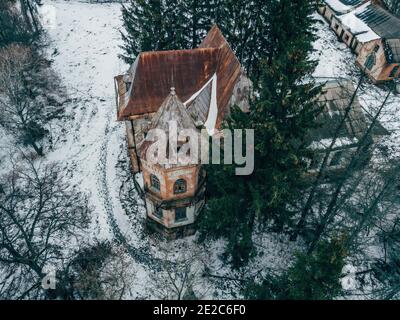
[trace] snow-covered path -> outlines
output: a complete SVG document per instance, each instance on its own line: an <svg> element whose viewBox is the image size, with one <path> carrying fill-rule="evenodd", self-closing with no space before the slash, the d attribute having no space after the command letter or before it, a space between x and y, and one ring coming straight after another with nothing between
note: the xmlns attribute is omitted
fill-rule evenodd
<svg viewBox="0 0 400 320"><path fill-rule="evenodd" d="M55 143L55 149L47 156L48 160L61 162L74 182L80 186L82 191L90 194L90 201L93 208L93 225L91 232L91 239L116 239L131 244L138 244L135 233L131 231L132 226L121 205L119 194L121 182L117 176L116 167L120 154L125 148L124 126L116 121L114 85L113 77L124 72L127 67L119 58L121 38L119 32L121 25L120 4L91 4L74 1L69 2L46 0L45 5L49 6L56 14L56 25L48 30L52 42L51 49L54 69L59 73L63 85L65 85L72 101L67 107L67 111L74 119L65 121L59 140Z"/></svg>
<svg viewBox="0 0 400 320"><path fill-rule="evenodd" d="M49 0L44 3L50 7L56 12L56 25L48 30L54 51L52 57L54 61L53 67L61 76L62 85L66 85L69 96L73 99L71 104L67 107L67 111L74 115L74 120L66 123L64 140L55 145L57 149L48 155L48 159L60 161L69 170L74 181L81 186L82 190L91 194L90 198L94 211L97 228L93 228L93 238L111 238L111 231L107 219L107 212L108 190L104 188L101 173L105 168L107 144L113 134L118 134L122 135L123 129L121 125L115 121L115 103L113 77L125 68L118 58L120 37L118 31L120 24L120 8L119 4L91 5L75 2L53 1Z"/></svg>

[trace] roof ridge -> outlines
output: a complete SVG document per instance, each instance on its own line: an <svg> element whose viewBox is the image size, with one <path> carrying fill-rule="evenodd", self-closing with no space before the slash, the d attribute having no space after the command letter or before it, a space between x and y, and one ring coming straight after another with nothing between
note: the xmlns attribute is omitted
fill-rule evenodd
<svg viewBox="0 0 400 320"><path fill-rule="evenodd" d="M140 56L154 55L161 54L166 54L177 53L175 54L186 52L186 53L190 53L198 51L198 52L203 51L212 51L219 50L219 48L213 47L208 47L206 48L199 48L187 49L169 50L150 51L145 51L140 53Z"/></svg>

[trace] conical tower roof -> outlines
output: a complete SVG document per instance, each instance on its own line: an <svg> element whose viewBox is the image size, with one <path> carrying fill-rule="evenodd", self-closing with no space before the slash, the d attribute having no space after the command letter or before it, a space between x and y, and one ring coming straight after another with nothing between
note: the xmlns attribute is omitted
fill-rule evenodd
<svg viewBox="0 0 400 320"><path fill-rule="evenodd" d="M169 130L169 121L176 121L177 125L178 133L184 129L197 129L192 119L187 111L185 106L178 97L175 92L175 88L171 88L171 91L167 98L164 101L157 112L154 116L151 124L149 129L160 129L167 133Z"/></svg>

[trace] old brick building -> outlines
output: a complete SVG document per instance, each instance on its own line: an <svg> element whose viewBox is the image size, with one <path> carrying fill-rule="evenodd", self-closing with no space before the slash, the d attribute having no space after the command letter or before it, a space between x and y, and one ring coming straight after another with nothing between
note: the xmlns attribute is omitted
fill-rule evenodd
<svg viewBox="0 0 400 320"><path fill-rule="evenodd" d="M248 99L252 84L245 74L238 60L217 26L214 26L197 49L149 52L141 53L126 74L115 77L117 113L118 120L125 122L129 152L134 173L143 173L145 199L149 224L171 237L193 233L195 221L204 206L205 173L200 164L182 165L165 165L150 163L146 157L146 151L149 146L146 136L150 129L160 129L168 132L168 121L175 120L178 124L178 131L184 129L207 130L210 135L217 134L222 123L233 105L237 105L244 110L248 110Z"/></svg>

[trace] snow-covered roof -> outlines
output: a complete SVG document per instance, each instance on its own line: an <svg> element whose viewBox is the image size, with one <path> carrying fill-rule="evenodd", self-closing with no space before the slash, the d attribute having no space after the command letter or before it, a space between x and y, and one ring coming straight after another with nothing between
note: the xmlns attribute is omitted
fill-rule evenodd
<svg viewBox="0 0 400 320"><path fill-rule="evenodd" d="M382 38L373 31L371 27L366 24L363 20L359 18L359 14L363 13L371 4L371 1L369 1L352 11L348 13L336 18L341 21L343 27L355 35L359 42L363 43Z"/></svg>
<svg viewBox="0 0 400 320"><path fill-rule="evenodd" d="M325 3L334 11L338 14L342 14L347 13L354 9L356 7L360 5L367 0L325 0Z"/></svg>
<svg viewBox="0 0 400 320"><path fill-rule="evenodd" d="M388 39L400 39L400 19L389 12L380 6L375 4L367 5L363 11L356 14L358 18L364 22L377 34L383 38Z"/></svg>

